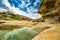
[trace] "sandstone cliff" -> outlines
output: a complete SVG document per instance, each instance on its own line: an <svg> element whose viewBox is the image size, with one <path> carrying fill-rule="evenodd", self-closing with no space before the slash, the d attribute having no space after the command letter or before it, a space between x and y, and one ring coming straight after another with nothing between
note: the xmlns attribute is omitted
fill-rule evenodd
<svg viewBox="0 0 60 40"><path fill-rule="evenodd" d="M48 20L48 22L51 21L49 22L54 21L54 22L58 21L59 23L60 19L60 0L43 0L43 2L38 9L38 11L42 16L44 19L48 19L46 21Z"/></svg>
<svg viewBox="0 0 60 40"><path fill-rule="evenodd" d="M60 0L43 0L43 2L40 6L38 10L38 11L42 16L42 17L45 21L45 22L49 23L53 23L54 25L49 29L47 29L42 32L34 38L31 40L60 40L60 4ZM58 23L59 25L57 25ZM56 24L55 25L55 23L56 23ZM54 26L54 27L53 28L53 26Z"/></svg>

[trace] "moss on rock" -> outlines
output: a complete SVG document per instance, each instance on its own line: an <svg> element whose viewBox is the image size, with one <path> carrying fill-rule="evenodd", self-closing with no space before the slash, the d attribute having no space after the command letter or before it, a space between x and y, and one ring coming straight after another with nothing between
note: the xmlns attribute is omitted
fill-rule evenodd
<svg viewBox="0 0 60 40"><path fill-rule="evenodd" d="M30 28L20 28L22 29L17 29L13 31L6 34L4 40L33 40L31 39L37 35L37 32L34 30Z"/></svg>

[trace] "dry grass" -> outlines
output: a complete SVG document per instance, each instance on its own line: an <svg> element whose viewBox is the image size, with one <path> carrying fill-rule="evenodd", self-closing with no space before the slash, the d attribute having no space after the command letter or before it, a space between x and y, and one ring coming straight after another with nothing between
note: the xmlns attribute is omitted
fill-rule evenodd
<svg viewBox="0 0 60 40"><path fill-rule="evenodd" d="M23 26L34 27L32 26L37 27L43 27L50 26L50 27L54 25L44 22L38 22L26 21L18 21L14 20L10 21L5 21L4 20L0 21L1 22L7 22L2 24L7 25L19 25Z"/></svg>
<svg viewBox="0 0 60 40"><path fill-rule="evenodd" d="M0 30L11 30L21 28L24 26L14 25L0 25Z"/></svg>
<svg viewBox="0 0 60 40"><path fill-rule="evenodd" d="M13 20L9 21L1 20L0 21L1 22L6 22L1 24L0 22L0 30L1 29L7 28L5 29L9 28L8 29L10 28L15 29L13 28L25 27L35 28L39 27L37 28L41 27L39 28L50 27L54 27L54 25L44 22L38 22L26 21L19 21Z"/></svg>

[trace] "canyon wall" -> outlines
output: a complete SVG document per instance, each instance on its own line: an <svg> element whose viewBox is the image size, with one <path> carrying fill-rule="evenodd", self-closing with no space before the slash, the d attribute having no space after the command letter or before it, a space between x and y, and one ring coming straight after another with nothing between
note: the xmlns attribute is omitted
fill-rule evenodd
<svg viewBox="0 0 60 40"><path fill-rule="evenodd" d="M60 0L43 0L43 2L42 3L38 9L38 13L42 15L42 16L45 20L47 22L52 22L50 21L55 22L59 22L60 20Z"/></svg>

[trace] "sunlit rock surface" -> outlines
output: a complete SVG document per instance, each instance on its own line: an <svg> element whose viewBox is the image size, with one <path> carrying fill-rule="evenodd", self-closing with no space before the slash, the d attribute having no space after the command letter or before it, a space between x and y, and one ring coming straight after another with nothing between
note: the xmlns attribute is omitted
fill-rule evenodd
<svg viewBox="0 0 60 40"><path fill-rule="evenodd" d="M60 21L60 0L43 0L43 2L39 8L38 11L43 17L45 20L46 18L46 22L48 19L48 23L49 22L53 21L52 22Z"/></svg>
<svg viewBox="0 0 60 40"><path fill-rule="evenodd" d="M50 29L48 29L46 30L41 33L31 40L60 40L60 27L56 28L58 27L54 27Z"/></svg>
<svg viewBox="0 0 60 40"><path fill-rule="evenodd" d="M49 29L47 29L42 32L34 38L31 40L60 40L60 30L59 32L60 28L60 25L56 25L59 24L60 24L60 0L43 0L43 2L39 8L38 11L40 15L41 13L42 17L43 19L44 17L45 22L50 23L54 23L54 25ZM58 24L55 24L56 23ZM54 26L54 27L53 28L53 26Z"/></svg>

